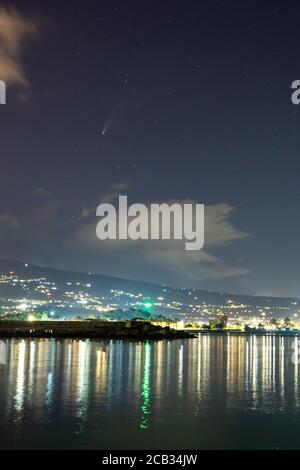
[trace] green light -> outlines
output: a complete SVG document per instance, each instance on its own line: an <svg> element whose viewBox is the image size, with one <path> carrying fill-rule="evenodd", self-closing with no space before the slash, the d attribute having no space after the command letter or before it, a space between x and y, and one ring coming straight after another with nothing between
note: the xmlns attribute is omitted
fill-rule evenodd
<svg viewBox="0 0 300 470"><path fill-rule="evenodd" d="M144 365L143 376L141 394L142 400L141 409L142 417L141 415L140 429L146 430L149 426L150 404L150 382L151 360L151 345L146 342L144 352L144 360L143 367Z"/></svg>
<svg viewBox="0 0 300 470"><path fill-rule="evenodd" d="M153 307L153 303L149 302L147 302L143 304L146 309L149 309Z"/></svg>

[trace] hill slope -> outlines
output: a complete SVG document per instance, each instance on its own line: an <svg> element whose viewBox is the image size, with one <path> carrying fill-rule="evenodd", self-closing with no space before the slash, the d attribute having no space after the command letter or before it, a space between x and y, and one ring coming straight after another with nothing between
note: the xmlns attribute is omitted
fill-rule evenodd
<svg viewBox="0 0 300 470"><path fill-rule="evenodd" d="M93 313L105 313L114 308L140 308L147 303L147 308L153 308L154 312L173 317L183 317L206 318L212 313L227 313L247 316L264 314L276 317L280 317L294 315L299 309L299 299L295 298L267 297L260 297L219 293L211 291L196 289L176 288L139 281L116 278L103 275L70 271L65 271L31 265L9 260L0 260L0 306L2 314L10 313L25 310L38 310L62 312L67 315L87 315Z"/></svg>

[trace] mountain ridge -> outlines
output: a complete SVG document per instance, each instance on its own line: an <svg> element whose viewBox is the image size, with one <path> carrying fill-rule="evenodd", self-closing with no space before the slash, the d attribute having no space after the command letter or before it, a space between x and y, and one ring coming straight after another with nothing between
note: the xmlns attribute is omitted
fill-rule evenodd
<svg viewBox="0 0 300 470"><path fill-rule="evenodd" d="M2 258L0 261L0 274L4 274L12 270L17 274L28 275L29 273L37 275L45 275L49 278L58 280L63 277L69 278L74 281L74 279L86 278L101 283L103 288L117 288L122 286L129 287L135 291L139 290L138 288L146 290L146 297L165 290L169 293L176 293L192 295L197 296L201 295L202 299L207 302L208 298L221 300L226 299L249 303L249 300L256 300L261 304L272 301L276 303L289 302L298 302L299 298L295 297L273 296L261 296L246 294L236 294L220 292L213 290L193 288L183 287L176 287L163 284L158 284L147 281L136 280L116 277L97 273L89 273L78 271L61 269L50 267L46 267L14 260Z"/></svg>

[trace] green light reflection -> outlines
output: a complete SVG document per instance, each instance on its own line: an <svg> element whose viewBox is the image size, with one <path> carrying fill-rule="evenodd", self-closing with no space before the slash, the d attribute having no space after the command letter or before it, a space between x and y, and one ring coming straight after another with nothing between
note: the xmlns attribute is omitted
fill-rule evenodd
<svg viewBox="0 0 300 470"><path fill-rule="evenodd" d="M143 368L143 377L141 390L142 402L141 409L142 417L141 415L140 429L148 429L149 425L150 403L150 380L151 358L151 345L147 342L145 345L144 361Z"/></svg>

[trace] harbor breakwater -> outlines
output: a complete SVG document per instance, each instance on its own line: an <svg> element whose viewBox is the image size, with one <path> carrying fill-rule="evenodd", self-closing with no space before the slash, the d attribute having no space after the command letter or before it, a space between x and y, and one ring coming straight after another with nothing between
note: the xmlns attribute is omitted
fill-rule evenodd
<svg viewBox="0 0 300 470"><path fill-rule="evenodd" d="M176 330L166 327L154 325L146 321L100 321L96 320L60 321L18 321L0 320L0 337L30 337L41 338L45 337L62 338L106 338L135 339L167 339L190 338L194 336L190 333Z"/></svg>

